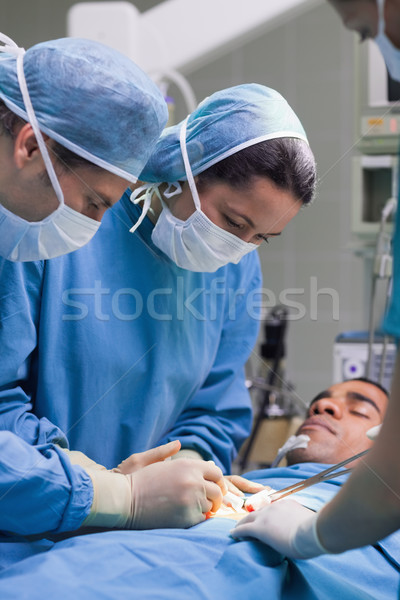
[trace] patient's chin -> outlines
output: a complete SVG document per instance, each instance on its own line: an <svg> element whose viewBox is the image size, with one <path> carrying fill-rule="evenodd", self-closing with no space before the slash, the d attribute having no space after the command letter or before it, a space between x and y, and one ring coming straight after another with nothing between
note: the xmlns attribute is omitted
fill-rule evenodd
<svg viewBox="0 0 400 600"><path fill-rule="evenodd" d="M287 453L286 458L287 465L291 465L299 463L308 462L315 462L312 457L313 455L308 448L298 448L291 451Z"/></svg>

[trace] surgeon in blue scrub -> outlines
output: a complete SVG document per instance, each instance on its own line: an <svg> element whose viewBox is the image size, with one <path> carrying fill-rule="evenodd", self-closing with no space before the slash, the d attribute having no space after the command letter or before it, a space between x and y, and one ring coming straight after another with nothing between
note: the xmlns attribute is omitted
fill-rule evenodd
<svg viewBox="0 0 400 600"><path fill-rule="evenodd" d="M73 251L88 242L97 231L104 211L117 201L128 184L135 182L167 120L167 111L164 99L157 87L133 62L110 48L89 40L61 39L38 44L26 52L5 35L0 35L0 106L0 255L13 261L27 261L50 258ZM0 528L31 533L43 530L43 522L50 528L75 529L81 521L80 511L91 504L93 494L91 478L78 467L72 467L69 459L54 446L29 446L13 433L0 431ZM136 464L164 457L170 453L161 448L158 453L137 457ZM60 505L57 489L69 490L69 501ZM1 372L3 377L8 346L1 345ZM50 507L41 520L41 509L46 505L38 492L38 487L47 498ZM0 297L0 324L2 328L7 301ZM126 137L127 126L132 133Z"/></svg>
<svg viewBox="0 0 400 600"><path fill-rule="evenodd" d="M0 256L13 261L27 261L48 259L73 251L87 243L97 231L104 211L117 201L128 184L135 183L166 122L167 110L163 96L149 77L130 60L113 49L93 41L69 38L43 42L26 51L0 32L0 89Z"/></svg>
<svg viewBox="0 0 400 600"><path fill-rule="evenodd" d="M290 500L275 503L259 511L252 520L251 531L246 534L261 540L291 558L309 558L328 553L337 553L377 542L400 528L400 470L399 466L400 446L400 358L398 352L392 384L391 398L382 428L371 451L361 462L337 496L318 513L313 513ZM394 80L400 81L400 0L329 0L341 17L345 26L359 33L362 39L374 38L385 60L389 73ZM384 321L384 330L395 338L400 339L400 212L398 208L393 246L394 262L393 287L391 304Z"/></svg>
<svg viewBox="0 0 400 600"><path fill-rule="evenodd" d="M0 345L7 348L0 379L0 426L20 436L20 446L36 447L43 457L41 474L46 474L46 460L55 457L81 474L80 481L53 476L32 482L29 493L42 503L35 530L65 531L67 524L126 528L185 527L201 522L220 505L226 486L223 476L251 428L251 404L244 380L244 365L257 339L262 280L256 247L280 235L289 221L313 198L316 177L315 162L301 123L281 94L262 85L246 84L223 90L205 99L185 121L164 131L141 174L139 183L132 186L104 217L99 233L80 250L51 260L19 263L3 260L0 283L4 326L0 331ZM29 515L22 516L18 532L29 528ZM137 468L137 456L144 452L145 466ZM92 481L91 494L82 482L86 475ZM21 448L12 455L10 464L17 463Z"/></svg>

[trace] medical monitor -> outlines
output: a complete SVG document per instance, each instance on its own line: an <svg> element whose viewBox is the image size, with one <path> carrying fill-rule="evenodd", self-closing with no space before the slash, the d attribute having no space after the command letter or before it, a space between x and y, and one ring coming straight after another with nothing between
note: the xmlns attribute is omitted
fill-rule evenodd
<svg viewBox="0 0 400 600"><path fill-rule="evenodd" d="M361 153L382 154L397 154L400 136L400 83L392 79L389 74L379 48L373 40L368 40L361 44L356 43L356 71L355 75L356 87L356 144Z"/></svg>

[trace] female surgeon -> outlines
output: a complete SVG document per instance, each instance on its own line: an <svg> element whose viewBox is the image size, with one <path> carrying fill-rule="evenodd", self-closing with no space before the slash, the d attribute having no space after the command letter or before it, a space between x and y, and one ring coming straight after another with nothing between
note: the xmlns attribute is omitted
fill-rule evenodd
<svg viewBox="0 0 400 600"><path fill-rule="evenodd" d="M0 420L3 429L19 434L21 446L41 444L46 454L49 444L64 461L64 468L69 474L69 460L81 466L81 472L93 483L88 492L87 480L70 478L70 485L62 487L63 477L49 479L46 488L46 504L36 481L29 492L39 508L36 530L64 531L82 525L134 528L188 526L199 522L220 505L226 487L221 469L227 471L251 425L251 407L242 369L257 338L261 279L256 247L278 235L303 206L311 202L315 185L315 162L300 121L281 94L262 85L244 84L218 92L205 99L185 121L164 131L140 176L141 184L130 191L105 215L100 231L85 248L49 261L28 263L4 262L0 294L8 300L4 307L4 327L0 329L0 344L8 347L0 380ZM132 453L140 453L159 445L156 459L146 453L147 466L135 470L137 458L124 460L117 469L109 471ZM29 515L19 512L19 531L30 528ZM56 445L72 448L72 454L61 451ZM173 454L182 460L161 460ZM59 510L52 511L51 497Z"/></svg>
<svg viewBox="0 0 400 600"><path fill-rule="evenodd" d="M400 359L398 354L392 384L391 399L381 431L368 455L360 463L336 497L318 513L312 513L293 500L275 503L245 518L232 532L235 538L254 537L270 545L288 557L297 558L309 558L325 553L336 553L374 543L400 528L400 470L399 466L400 446ZM358 32L362 39L374 38L381 51L391 77L400 82L400 0L330 0L347 27ZM392 301L383 326L386 332L396 338L400 337L400 211L397 210L396 230L393 243L394 269ZM331 411L324 415L328 422L335 423L335 414Z"/></svg>

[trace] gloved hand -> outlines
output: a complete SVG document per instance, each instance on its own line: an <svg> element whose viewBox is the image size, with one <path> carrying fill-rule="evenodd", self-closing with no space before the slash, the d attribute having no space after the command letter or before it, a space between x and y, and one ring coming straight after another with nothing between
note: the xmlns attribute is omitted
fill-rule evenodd
<svg viewBox="0 0 400 600"><path fill-rule="evenodd" d="M177 440L176 440L155 448L139 453L133 454L119 464L117 468L113 469L113 472L128 474L132 473L150 464L163 461L179 453L181 443Z"/></svg>
<svg viewBox="0 0 400 600"><path fill-rule="evenodd" d="M158 447L139 453L133 454L119 464L113 471L118 473L129 474L143 467L153 463L165 460L171 457L179 451L181 446L180 442L176 440ZM72 451L65 448L60 449L67 454L72 464L81 466L85 469L98 470L107 470L104 466L95 462L83 453L79 451Z"/></svg>
<svg viewBox="0 0 400 600"><path fill-rule="evenodd" d="M330 552L322 546L317 533L317 520L318 514L306 508L296 501L291 499L281 499L259 510L252 512L241 520L231 532L231 536L236 539L247 537L255 538L268 545L288 558L301 559L311 558Z"/></svg>
<svg viewBox="0 0 400 600"><path fill-rule="evenodd" d="M265 489L270 489L269 487L252 481L240 476L236 475L229 475L225 477L225 482L229 491L238 496L243 497L244 493L249 493L253 494Z"/></svg>
<svg viewBox="0 0 400 600"><path fill-rule="evenodd" d="M91 459L83 453L79 451L72 451L65 448L60 448L64 453L68 455L70 462L74 465L79 465L85 469L89 468L93 470L107 470L103 465L97 463Z"/></svg>
<svg viewBox="0 0 400 600"><path fill-rule="evenodd" d="M175 455L171 457L173 460L177 459L186 458L194 460L203 460L203 458L201 454L196 451L192 449L189 449L185 448L178 451Z"/></svg>
<svg viewBox="0 0 400 600"><path fill-rule="evenodd" d="M114 527L129 529L145 529L175 527L188 527L203 521L209 511L216 512L221 504L226 488L221 470L213 462L182 460L176 461L167 461L151 464L137 470L133 473L125 475L123 473L86 469L93 481L94 497L90 514L84 521L83 526Z"/></svg>

